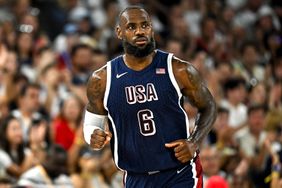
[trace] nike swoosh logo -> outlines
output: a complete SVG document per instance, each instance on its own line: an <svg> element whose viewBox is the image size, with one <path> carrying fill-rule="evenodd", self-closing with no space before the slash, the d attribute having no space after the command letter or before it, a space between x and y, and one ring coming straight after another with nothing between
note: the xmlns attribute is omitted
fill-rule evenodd
<svg viewBox="0 0 282 188"><path fill-rule="evenodd" d="M123 72L125 73L117 74L116 77L117 79L123 76L129 72Z"/></svg>
<svg viewBox="0 0 282 188"><path fill-rule="evenodd" d="M188 165L186 165L186 166L179 170L177 170L177 174L181 173L182 171L186 169Z"/></svg>

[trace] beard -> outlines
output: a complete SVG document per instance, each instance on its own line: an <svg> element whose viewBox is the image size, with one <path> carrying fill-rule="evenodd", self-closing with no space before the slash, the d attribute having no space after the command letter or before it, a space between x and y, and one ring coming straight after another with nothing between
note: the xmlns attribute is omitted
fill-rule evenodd
<svg viewBox="0 0 282 188"><path fill-rule="evenodd" d="M155 49L156 46L155 41L153 37L151 37L150 41L143 47L139 47L131 44L125 40L123 40L123 45L124 51L128 54L133 55L135 57L142 58L147 56L152 53Z"/></svg>

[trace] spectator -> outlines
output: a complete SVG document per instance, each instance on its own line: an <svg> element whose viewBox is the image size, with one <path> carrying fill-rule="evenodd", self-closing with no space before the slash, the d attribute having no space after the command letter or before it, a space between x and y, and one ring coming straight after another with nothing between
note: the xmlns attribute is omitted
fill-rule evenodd
<svg viewBox="0 0 282 188"><path fill-rule="evenodd" d="M37 161L37 163L40 163L44 161L46 151L52 143L51 142L50 130L49 123L47 120L41 117L37 118L39 119L33 119L31 126L29 129L28 134L29 132L29 139L28 146L34 157L35 161Z"/></svg>
<svg viewBox="0 0 282 188"><path fill-rule="evenodd" d="M19 176L33 165L33 157L30 152L29 154L27 151L24 147L23 134L22 128L19 120L12 116L8 116L8 117L4 119L1 123L0 129L0 165L2 169L5 169L5 174L15 179L16 180Z"/></svg>
<svg viewBox="0 0 282 188"><path fill-rule="evenodd" d="M265 77L265 68L263 67L263 63L259 61L262 59L259 54L259 52L260 52L256 43L252 41L246 41L242 44L240 52L241 54L240 59L238 59L238 61L233 62L234 70L235 68L235 73L243 77L247 82L249 84L253 85L260 81L263 81Z"/></svg>
<svg viewBox="0 0 282 188"><path fill-rule="evenodd" d="M60 109L60 103L64 99L62 99L66 89L61 89L62 85L61 80L62 76L59 71L55 63L48 63L42 70L40 76L40 84L43 89L44 101L44 106L46 110L50 116L52 118L56 117L59 113ZM59 91L64 90L61 92Z"/></svg>
<svg viewBox="0 0 282 188"><path fill-rule="evenodd" d="M224 87L225 97L221 102L220 100L220 105L228 109L230 114L229 116L229 120L228 124L232 127L237 129L237 130L241 128L245 124L247 117L247 108L244 102L246 95L246 87L245 80L239 77L235 77L233 78L229 78L225 83L223 87Z"/></svg>
<svg viewBox="0 0 282 188"><path fill-rule="evenodd" d="M78 44L73 47L71 52L72 66L72 76L73 74L72 83L75 85L81 85L85 84L91 71L92 71L92 64L93 52L90 46L83 44Z"/></svg>
<svg viewBox="0 0 282 188"><path fill-rule="evenodd" d="M70 95L63 101L60 113L58 117L54 119L54 120L52 124L53 133L52 131L53 138L55 143L61 145L64 149L68 151L74 143L75 139L76 133L81 125L81 120L82 116L81 112L83 109L83 105L78 97L74 95Z"/></svg>
<svg viewBox="0 0 282 188"><path fill-rule="evenodd" d="M72 181L75 188L90 188L94 187L101 188L107 188L109 187L104 178L102 173L101 172L101 166L103 165L102 158L102 152L104 151L94 151L89 148L85 146L80 149L78 158L76 164L76 169L74 173L71 176Z"/></svg>
<svg viewBox="0 0 282 188"><path fill-rule="evenodd" d="M234 136L239 146L243 159L248 167L253 177L253 182L259 185L261 180L257 177L259 177L260 173L263 169L264 162L267 156L266 147L266 137L267 135L265 131L264 132L265 125L266 109L264 105L254 105L249 107L248 112L248 118L247 127L244 128L237 132ZM246 175L247 171L242 171L242 173ZM249 170L247 168L243 170Z"/></svg>
<svg viewBox="0 0 282 188"><path fill-rule="evenodd" d="M248 103L249 107L251 105L261 104L259 105L267 105L267 93L266 88L264 84L260 82L260 83L255 84L257 85L251 86L251 87L248 92L248 101L249 99Z"/></svg>
<svg viewBox="0 0 282 188"><path fill-rule="evenodd" d="M52 145L48 150L46 153L46 157L44 161L40 164L30 169L23 174L21 176L18 182L18 185L23 186L39 187L58 186L63 186L67 188L71 188L73 187L70 179L68 175L67 166L67 154L66 152L61 146L57 145Z"/></svg>
<svg viewBox="0 0 282 188"><path fill-rule="evenodd" d="M33 119L41 116L43 115L39 112L41 108L39 97L41 87L37 84L33 84L29 83L22 87L20 91L20 95L18 101L18 108L12 111L12 114L20 120L23 132L23 137L25 142L29 141L28 140L28 131L30 126Z"/></svg>
<svg viewBox="0 0 282 188"><path fill-rule="evenodd" d="M225 172L220 169L221 168L220 159L220 154L216 147L212 146L206 146L201 149L200 158L203 170L203 175L204 173L203 180L203 184L205 185L208 181L210 177L217 175L223 177L221 178L225 178L226 176Z"/></svg>

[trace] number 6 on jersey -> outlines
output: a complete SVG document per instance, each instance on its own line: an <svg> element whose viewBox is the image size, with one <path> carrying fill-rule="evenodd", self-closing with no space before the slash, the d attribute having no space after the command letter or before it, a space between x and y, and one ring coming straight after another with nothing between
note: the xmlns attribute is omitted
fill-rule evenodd
<svg viewBox="0 0 282 188"><path fill-rule="evenodd" d="M153 120L154 116L152 111L148 109L146 109L138 111L137 116L141 134L145 136L150 136L155 134L156 133L155 122Z"/></svg>

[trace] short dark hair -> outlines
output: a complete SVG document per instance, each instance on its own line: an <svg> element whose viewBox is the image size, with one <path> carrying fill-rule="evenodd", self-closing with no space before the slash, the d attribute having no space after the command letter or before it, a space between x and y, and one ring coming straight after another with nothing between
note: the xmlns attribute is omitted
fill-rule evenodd
<svg viewBox="0 0 282 188"><path fill-rule="evenodd" d="M258 53L259 50L257 42L256 42L252 40L247 40L243 42L240 49L240 53L243 54L245 51L247 47L253 47Z"/></svg>
<svg viewBox="0 0 282 188"><path fill-rule="evenodd" d="M30 88L34 88L40 90L41 88L41 86L37 83L28 83L24 85L23 85L20 90L20 97L22 97L26 95L28 89Z"/></svg>
<svg viewBox="0 0 282 188"><path fill-rule="evenodd" d="M92 47L86 44L85 44L79 43L81 44L77 44L73 46L70 53L71 57L73 57L79 49L87 49L91 50L91 53L93 51Z"/></svg>
<svg viewBox="0 0 282 188"><path fill-rule="evenodd" d="M267 112L267 106L263 104L253 104L249 106L248 109L248 114L249 116L252 112L260 110L263 110L264 113Z"/></svg>
<svg viewBox="0 0 282 188"><path fill-rule="evenodd" d="M231 90L232 90L239 87L241 85L242 85L246 86L246 82L244 78L240 77L231 77L233 78L229 78L224 84L224 88L225 92Z"/></svg>

